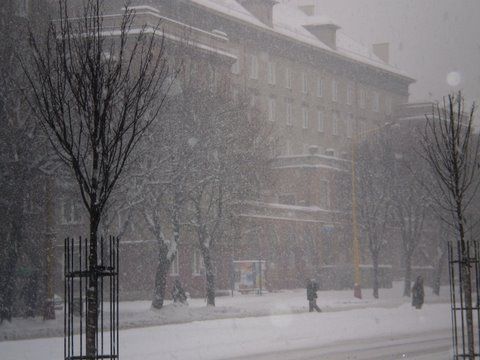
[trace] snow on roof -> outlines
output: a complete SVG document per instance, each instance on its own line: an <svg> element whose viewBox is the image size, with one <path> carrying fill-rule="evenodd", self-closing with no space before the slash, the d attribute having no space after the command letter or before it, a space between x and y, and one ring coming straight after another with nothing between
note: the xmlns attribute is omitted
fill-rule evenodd
<svg viewBox="0 0 480 360"><path fill-rule="evenodd" d="M295 7L290 6L286 4L276 4L273 8L273 28L276 32L299 41L301 41L310 45L321 48L325 50L330 50L330 48L311 33L303 26L306 20L306 15Z"/></svg>
<svg viewBox="0 0 480 360"><path fill-rule="evenodd" d="M303 19L302 25L306 26L327 25L334 25L338 27L340 26L334 22L333 19L323 15L316 15L314 16L303 16L304 20Z"/></svg>
<svg viewBox="0 0 480 360"><path fill-rule="evenodd" d="M332 49L307 30L304 25L336 24L333 20L325 16L317 16L309 17L296 7L289 4L277 3L273 8L273 29L263 23L242 6L235 0L190 0L191 2L218 12L222 14L256 26L268 31L272 31L276 33L304 43L314 47L322 49L345 58L366 64L413 80L404 72L395 67L385 63L377 57L364 45L350 38L341 32L337 32L337 49Z"/></svg>
<svg viewBox="0 0 480 360"><path fill-rule="evenodd" d="M337 52L357 61L366 63L382 69L388 71L393 72L397 74L402 76L409 77L407 73L393 66L386 63L374 54L368 47L346 35L343 31L337 31L336 42L337 40Z"/></svg>
<svg viewBox="0 0 480 360"><path fill-rule="evenodd" d="M259 20L248 11L235 0L191 0L191 2L208 8L249 23L265 28L269 28Z"/></svg>

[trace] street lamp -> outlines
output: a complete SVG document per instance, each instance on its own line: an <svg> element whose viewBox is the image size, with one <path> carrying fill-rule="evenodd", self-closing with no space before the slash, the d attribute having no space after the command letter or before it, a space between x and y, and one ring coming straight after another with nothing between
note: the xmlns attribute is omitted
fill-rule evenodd
<svg viewBox="0 0 480 360"><path fill-rule="evenodd" d="M354 274L354 297L361 299L362 298L361 287L360 254L360 247L358 235L357 212L356 213L357 203L356 195L355 164L356 146L360 137L376 132L385 128L389 128L392 124L388 122L383 125L357 134L352 137L352 142L351 146L352 152L352 159L351 163L352 169L351 173L352 189L352 214L353 252Z"/></svg>

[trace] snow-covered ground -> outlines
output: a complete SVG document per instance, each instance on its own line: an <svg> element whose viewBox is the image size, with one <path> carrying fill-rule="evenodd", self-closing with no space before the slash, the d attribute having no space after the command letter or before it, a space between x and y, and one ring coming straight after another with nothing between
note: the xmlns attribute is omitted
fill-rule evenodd
<svg viewBox="0 0 480 360"><path fill-rule="evenodd" d="M160 311L150 311L149 302L126 302L121 304L121 326L125 329L120 332L121 346L121 359L134 360L173 359L223 359L244 356L255 358L255 354L301 349L327 345L332 343L382 337L396 338L410 334L422 334L441 331L447 332L450 326L450 308L446 288L440 298L431 295L427 288L426 305L420 310L413 309L406 298L401 298L401 284L396 284L393 289L381 291L381 297L378 301L371 297L370 290L364 291L364 300L353 299L351 291L337 291L319 292L319 303L323 313L308 313L304 290L285 291L258 296L252 295L239 295L217 298L216 308L207 307L202 299L191 299L189 307L179 307L168 304ZM0 342L0 359L5 360L48 360L61 359L63 355L63 337ZM58 328L63 331L63 320L59 319L46 324L40 321L22 320L0 326L0 336L4 337L14 333L35 336L39 328L48 328L51 334Z"/></svg>

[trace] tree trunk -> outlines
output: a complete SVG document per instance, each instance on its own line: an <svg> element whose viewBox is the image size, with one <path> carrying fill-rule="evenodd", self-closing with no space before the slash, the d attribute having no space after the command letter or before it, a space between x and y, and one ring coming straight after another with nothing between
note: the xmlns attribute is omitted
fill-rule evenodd
<svg viewBox="0 0 480 360"><path fill-rule="evenodd" d="M212 262L210 249L202 246L202 254L204 262L206 273L206 297L208 306L215 306L215 278L213 260Z"/></svg>
<svg viewBox="0 0 480 360"><path fill-rule="evenodd" d="M412 270L412 255L410 251L406 251L405 266L404 288L403 296L408 297L412 296L411 295L411 290Z"/></svg>
<svg viewBox="0 0 480 360"><path fill-rule="evenodd" d="M439 259L435 267L434 276L432 287L433 289L433 293L438 296L439 296L440 292L441 282L442 272L447 254L446 247L442 245L442 251Z"/></svg>
<svg viewBox="0 0 480 360"><path fill-rule="evenodd" d="M97 353L96 342L96 337L98 330L98 285L97 264L97 236L100 217L100 213L95 212L90 213L90 234L89 259L89 272L90 272L88 288L86 295L87 304L86 305L87 310L86 327L86 355L90 358L94 359Z"/></svg>
<svg viewBox="0 0 480 360"><path fill-rule="evenodd" d="M373 295L375 299L379 299L379 281L378 276L379 278L379 273L378 254L372 254L373 270Z"/></svg>
<svg viewBox="0 0 480 360"><path fill-rule="evenodd" d="M4 269L4 275L3 294L0 305L0 321L1 323L4 319L10 321L13 315L13 307L15 287L15 280L17 267L19 242L21 241L21 235L20 224L18 223L19 219L13 219L11 236L10 237L11 241L8 245L7 257Z"/></svg>
<svg viewBox="0 0 480 360"><path fill-rule="evenodd" d="M467 328L468 350L469 359L475 359L474 329L472 303L472 298L471 269L468 248L467 250L468 245L462 238L461 242L462 266L461 264L462 272L462 280L465 303L466 323Z"/></svg>
<svg viewBox="0 0 480 360"><path fill-rule="evenodd" d="M168 259L168 247L161 243L159 247L158 262L156 271L155 280L154 297L152 301L152 308L159 309L163 308L166 291L166 286L167 276L170 266L170 262Z"/></svg>

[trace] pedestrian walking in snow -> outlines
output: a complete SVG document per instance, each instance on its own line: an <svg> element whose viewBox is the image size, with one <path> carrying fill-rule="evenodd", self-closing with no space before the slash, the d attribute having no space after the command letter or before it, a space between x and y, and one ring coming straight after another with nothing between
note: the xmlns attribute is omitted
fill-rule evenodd
<svg viewBox="0 0 480 360"><path fill-rule="evenodd" d="M174 284L172 290L172 296L174 303L187 304L187 297L185 292L181 284L179 279L175 279Z"/></svg>
<svg viewBox="0 0 480 360"><path fill-rule="evenodd" d="M421 309L422 306L424 302L424 293L423 280L422 276L418 276L412 288L412 306L413 306L417 309Z"/></svg>
<svg viewBox="0 0 480 360"><path fill-rule="evenodd" d="M321 312L321 310L318 306L316 302L317 297L318 285L314 279L311 279L307 281L307 289L306 287L307 293L307 299L309 303L309 312L313 312L315 309L317 312Z"/></svg>

